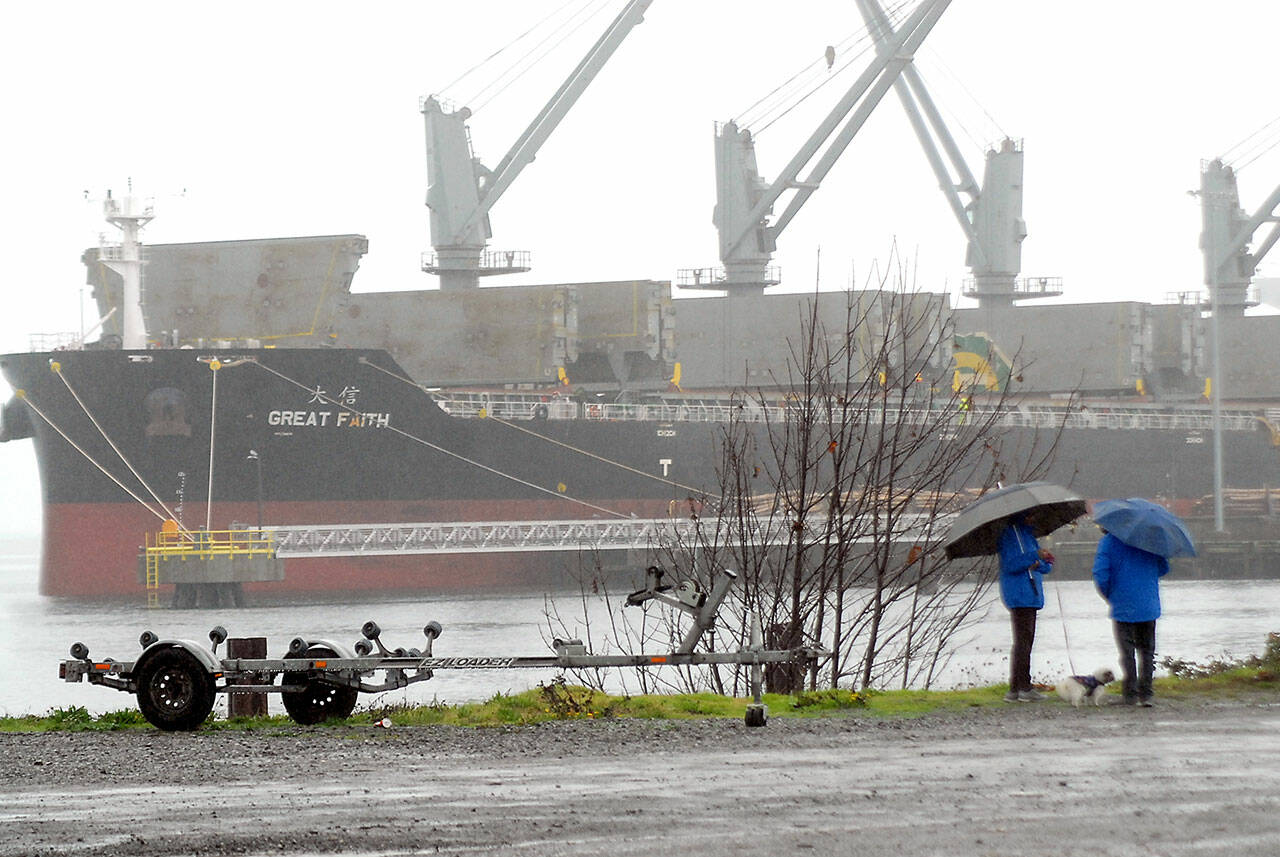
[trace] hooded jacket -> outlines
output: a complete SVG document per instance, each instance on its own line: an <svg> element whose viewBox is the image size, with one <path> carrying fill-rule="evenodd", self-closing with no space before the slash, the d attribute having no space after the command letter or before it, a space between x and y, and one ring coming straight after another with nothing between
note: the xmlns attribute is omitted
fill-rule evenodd
<svg viewBox="0 0 1280 857"><path fill-rule="evenodd" d="M1052 571L1052 563L1039 557L1039 546L1032 530L1023 523L1011 522L999 536L1000 578L1000 589L1003 602L1007 608L1031 607L1038 609L1043 608L1044 600L1042 576Z"/></svg>
<svg viewBox="0 0 1280 857"><path fill-rule="evenodd" d="M1114 621L1130 623L1154 621L1161 615L1158 580L1170 571L1168 559L1128 545L1109 532L1099 542L1092 571L1093 578L1098 591L1111 607L1111 617Z"/></svg>

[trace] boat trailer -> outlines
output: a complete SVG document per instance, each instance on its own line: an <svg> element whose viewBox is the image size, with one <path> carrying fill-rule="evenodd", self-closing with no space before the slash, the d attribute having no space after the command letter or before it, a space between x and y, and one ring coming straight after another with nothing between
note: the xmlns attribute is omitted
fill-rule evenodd
<svg viewBox="0 0 1280 857"><path fill-rule="evenodd" d="M326 639L293 638L281 659L218 658L217 647L228 638L222 625L209 631L210 646L187 639L161 639L148 629L138 639L144 651L134 660L92 659L85 643L77 642L70 647L71 660L60 661L59 677L68 682L86 681L136 695L140 712L153 726L166 731L190 731L199 728L213 710L216 694L280 694L287 714L298 724L309 725L350 716L359 694L391 691L432 678L436 670L633 667L727 664L749 666L752 697L744 718L747 727L765 726L768 715L762 696L763 667L767 664L815 664L828 653L819 646L767 651L758 617L750 616L749 644L737 651L693 651L703 634L714 626L721 605L737 575L726 569L708 594L690 579L671 586L662 583L664 572L654 565L646 570L646 587L627 596L626 606L639 606L653 599L689 614L692 621L677 650L663 654L592 655L580 640L553 640L551 656L486 656L436 657L432 646L443 630L439 622L429 621L423 629L426 640L424 649L386 648L376 621L364 622L361 638L351 647Z"/></svg>

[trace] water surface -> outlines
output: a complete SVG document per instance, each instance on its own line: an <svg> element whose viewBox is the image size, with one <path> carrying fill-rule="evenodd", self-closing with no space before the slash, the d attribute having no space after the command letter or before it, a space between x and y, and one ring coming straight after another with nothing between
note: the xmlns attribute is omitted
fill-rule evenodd
<svg viewBox="0 0 1280 857"><path fill-rule="evenodd" d="M543 656L551 653L547 641L565 631L548 627L544 597L521 594L380 599L375 596L357 603L302 601L219 610L147 609L141 592L137 601L101 602L39 596L37 589L37 543L32 539L0 538L0 714L42 713L53 707L81 705L96 713L134 706L134 698L110 689L59 681L57 667L73 641L85 641L93 657L126 660L140 652L137 637L146 628L164 637L189 638L208 645L207 630L219 623L233 636L267 636L269 657L280 657L294 636L354 643L365 620L377 620L387 646L423 647L422 626L433 619L445 628L433 651L438 656ZM1280 630L1280 581L1168 581L1162 587L1165 614L1158 626L1158 654L1201 661L1222 655L1239 656L1261 652L1267 632ZM1053 683L1062 675L1117 663L1106 607L1087 581L1054 581L1046 582L1047 606L1041 611L1033 660L1034 679ZM529 688L555 677L555 670L438 671L434 679L376 698L362 694L361 704L409 701L458 703ZM963 635L964 642L943 673L940 686L953 687L1007 681L1009 634L1007 613L996 600L989 602L980 621ZM581 604L571 593L554 596L571 634L586 637ZM591 606L591 633L599 639L611 617L601 603ZM637 690L634 671L609 677L611 690ZM644 617L633 607L620 616L634 624ZM597 641L592 651L605 652Z"/></svg>

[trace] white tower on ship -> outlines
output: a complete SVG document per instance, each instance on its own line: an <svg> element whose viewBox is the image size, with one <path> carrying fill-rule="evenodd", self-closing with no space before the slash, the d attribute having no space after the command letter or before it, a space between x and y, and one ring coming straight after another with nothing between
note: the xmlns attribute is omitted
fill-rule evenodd
<svg viewBox="0 0 1280 857"><path fill-rule="evenodd" d="M109 190L104 201L104 214L107 221L121 230L122 236L119 244L100 243L99 260L110 269L121 276L123 281L121 305L122 346L126 349L145 349L147 341L146 326L142 308L142 267L140 230L153 219L153 206L148 202L140 201L132 195L130 185L130 193L122 200L114 199Z"/></svg>

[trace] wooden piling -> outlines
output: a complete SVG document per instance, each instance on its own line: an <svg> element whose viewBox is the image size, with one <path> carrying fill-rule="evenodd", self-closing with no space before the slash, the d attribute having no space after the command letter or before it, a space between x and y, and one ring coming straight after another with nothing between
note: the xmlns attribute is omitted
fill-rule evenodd
<svg viewBox="0 0 1280 857"><path fill-rule="evenodd" d="M267 693L228 693L228 718L268 716ZM265 637L252 637L250 638L228 638L227 643L227 658L265 659L267 654L267 642ZM262 683L262 679L229 680L229 683Z"/></svg>

